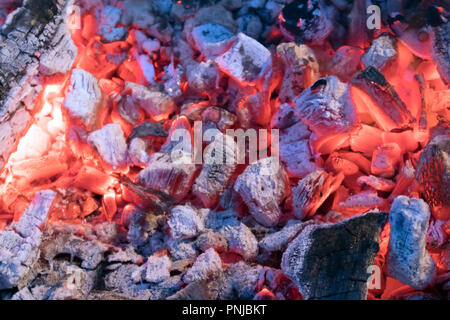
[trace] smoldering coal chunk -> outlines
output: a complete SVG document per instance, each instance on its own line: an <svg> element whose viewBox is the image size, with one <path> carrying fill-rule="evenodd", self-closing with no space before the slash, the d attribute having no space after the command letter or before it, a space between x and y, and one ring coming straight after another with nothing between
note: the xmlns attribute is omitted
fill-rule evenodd
<svg viewBox="0 0 450 320"><path fill-rule="evenodd" d="M226 51L230 44L234 39L234 35L225 27L219 24L208 23L208 24L201 25L193 28L192 33L192 37L196 46L196 48L200 51L202 55L208 58L212 58L222 54Z"/></svg>
<svg viewBox="0 0 450 320"><path fill-rule="evenodd" d="M258 244L257 240L255 236L249 228L243 223L238 222L224 225L223 227L219 229L220 234L227 240L228 244L228 250L241 256L246 260L250 260L255 258L258 253Z"/></svg>
<svg viewBox="0 0 450 320"><path fill-rule="evenodd" d="M143 123L133 129L129 137L128 136L128 140L132 140L136 138L151 137L167 137L168 135L167 131L163 128L162 123L147 122L143 122Z"/></svg>
<svg viewBox="0 0 450 320"><path fill-rule="evenodd" d="M222 71L233 78L242 85L253 84L260 79L265 72L271 67L272 63L271 55L269 50L257 41L240 32L230 49L221 55L214 59Z"/></svg>
<svg viewBox="0 0 450 320"><path fill-rule="evenodd" d="M170 228L170 234L172 238L177 239L189 239L195 237L204 230L204 222L199 214L196 209L188 205L182 205L174 207L171 211L170 216L167 222Z"/></svg>
<svg viewBox="0 0 450 320"><path fill-rule="evenodd" d="M248 207L250 212L257 222L265 226L273 226L277 224L281 214L280 205L287 195L287 176L282 167L274 157L259 160L249 165L237 179L234 186L234 191L240 195Z"/></svg>
<svg viewBox="0 0 450 320"><path fill-rule="evenodd" d="M280 57L284 65L284 75L282 84L279 95L281 103L293 101L295 97L302 93L307 88L317 81L320 76L318 63L313 51L307 46L303 44L299 45L293 42L288 43L283 43L277 46L277 53Z"/></svg>
<svg viewBox="0 0 450 320"><path fill-rule="evenodd" d="M185 283L190 283L208 279L209 278L214 276L222 271L222 262L220 257L214 249L210 248L200 255L196 259L192 267L184 274L183 279Z"/></svg>
<svg viewBox="0 0 450 320"><path fill-rule="evenodd" d="M389 220L391 228L390 237L386 260L387 274L396 279L417 289L423 289L433 283L436 271L435 263L429 254L426 249L426 235L429 224L430 212L428 205L421 199L412 199L405 196L399 196L394 201L389 216Z"/></svg>
<svg viewBox="0 0 450 320"><path fill-rule="evenodd" d="M89 131L95 126L102 96L97 80L93 75L86 71L81 69L73 69L70 81L69 89L64 101L63 106L68 112L70 117L75 118L82 122Z"/></svg>
<svg viewBox="0 0 450 320"><path fill-rule="evenodd" d="M167 153L160 153L162 152L152 154L146 168L140 172L138 178L140 183L146 187L162 191L172 196L178 200L184 198L191 187L196 169L194 165L176 161L172 159L171 154Z"/></svg>
<svg viewBox="0 0 450 320"><path fill-rule="evenodd" d="M361 60L366 68L371 66L379 70L382 70L390 64L393 61L397 58L398 54L397 49L397 40L392 35L388 34L383 34L379 36L379 37L372 41L370 48L363 54Z"/></svg>
<svg viewBox="0 0 450 320"><path fill-rule="evenodd" d="M449 47L450 39L450 20L445 23L441 25L433 27L432 36L432 41L431 43L433 60L436 64L439 73L443 82L448 86L450 82L450 45Z"/></svg>
<svg viewBox="0 0 450 320"><path fill-rule="evenodd" d="M439 135L429 142L421 154L419 163L417 169L416 178L423 189L422 195L429 205L436 209L440 208L444 211L450 207L450 193L447 191L450 190L450 138L446 135Z"/></svg>
<svg viewBox="0 0 450 320"><path fill-rule="evenodd" d="M222 251L226 251L228 248L228 243L227 241L219 232L208 229L206 231L199 235L195 242L196 247L201 251L204 252L209 249L212 248L217 251L221 252Z"/></svg>
<svg viewBox="0 0 450 320"><path fill-rule="evenodd" d="M29 206L22 215L18 222L14 223L4 231L0 231L0 289L8 289L17 286L38 260L40 252L39 248L42 238L42 233L41 229L46 222L49 210L56 195L54 191L46 190L37 193Z"/></svg>
<svg viewBox="0 0 450 320"><path fill-rule="evenodd" d="M147 152L147 148L148 146L146 141L142 139L138 138L133 138L135 139L132 139L129 146L128 153L129 164L136 166L145 167L150 158Z"/></svg>
<svg viewBox="0 0 450 320"><path fill-rule="evenodd" d="M383 74L374 67L370 66L355 75L351 82L352 86L352 93L357 103L361 103L366 106L374 120L380 128L386 131L390 131L394 129L398 129L407 128L414 119L405 104L401 99L392 85L388 83Z"/></svg>
<svg viewBox="0 0 450 320"><path fill-rule="evenodd" d="M254 39L259 39L263 31L263 24L258 16L253 14L246 14L237 18L238 27L238 31L243 33Z"/></svg>
<svg viewBox="0 0 450 320"><path fill-rule="evenodd" d="M153 255L147 261L143 266L145 271L144 277L145 281L152 283L158 283L162 282L166 280L170 277L171 262L168 256L166 255L159 256Z"/></svg>
<svg viewBox="0 0 450 320"><path fill-rule="evenodd" d="M141 272L140 268L136 265L132 264L121 264L117 269L111 272L106 275L104 283L107 290L115 291L131 299L143 300L147 300L151 297L151 293L148 284L136 284L133 278L134 277Z"/></svg>
<svg viewBox="0 0 450 320"><path fill-rule="evenodd" d="M220 197L224 191L233 175L237 167L236 160L236 144L233 138L227 135L221 135L223 134L215 136L214 142L211 142L204 150L204 164L199 176L196 179L192 189L194 195L201 200L205 208L211 207L218 202Z"/></svg>
<svg viewBox="0 0 450 320"><path fill-rule="evenodd" d="M156 87L148 88L142 85L130 82L126 82L125 87L125 91L130 91L132 99L136 105L147 113L151 117L153 121L157 122L161 121L166 120L171 113L175 110L175 103L173 99L170 95Z"/></svg>
<svg viewBox="0 0 450 320"><path fill-rule="evenodd" d="M329 63L328 66L329 73L337 76L341 81L348 82L352 79L355 73L361 69L361 57L364 52L361 48L357 47L347 46L341 46L335 53Z"/></svg>
<svg viewBox="0 0 450 320"><path fill-rule="evenodd" d="M282 229L276 232L269 234L262 239L259 243L259 247L267 252L280 251L284 250L287 246L304 228L310 224L310 222L303 222L295 220L290 220Z"/></svg>
<svg viewBox="0 0 450 320"><path fill-rule="evenodd" d="M89 134L88 141L98 152L103 160L107 163L113 167L113 169L124 168L127 164L127 151L128 149L124 135L120 125L118 124L107 124L103 128Z"/></svg>
<svg viewBox="0 0 450 320"><path fill-rule="evenodd" d="M315 152L328 153L345 144L349 138L349 134L355 130L359 125L359 121L356 110L356 107L350 95L350 88L348 84L341 82L336 76L328 76L319 80L306 90L295 100L294 105L296 112L300 119L306 123L313 132L312 142Z"/></svg>
<svg viewBox="0 0 450 320"><path fill-rule="evenodd" d="M104 6L101 12L99 25L98 32L102 37L102 42L112 42L124 40L128 35L128 29L124 27L117 27L121 19L122 13L122 9L112 6Z"/></svg>
<svg viewBox="0 0 450 320"><path fill-rule="evenodd" d="M50 263L58 256L69 255L72 259L75 258L81 260L81 267L90 270L95 269L104 259L104 255L109 249L109 247L97 240L87 240L81 237L76 236L71 233L56 233L44 241L41 247L43 258Z"/></svg>
<svg viewBox="0 0 450 320"><path fill-rule="evenodd" d="M216 64L213 61L209 60L205 62L195 63L196 62L191 63L186 66L186 75L188 82L188 86L193 90L201 94L211 94L217 89L219 82L220 78L220 74Z"/></svg>
<svg viewBox="0 0 450 320"><path fill-rule="evenodd" d="M292 189L293 199L293 207L295 216L301 220L315 215L320 206L325 202L327 198L339 188L344 178L343 174L339 174L335 176L320 169L311 173L301 180L299 181L298 186Z"/></svg>
<svg viewBox="0 0 450 320"><path fill-rule="evenodd" d="M370 212L343 221L335 224L313 225L306 227L297 238L292 241L283 255L281 266L284 274L290 277L297 285L301 294L306 299L317 299L321 300L332 299L346 299L357 300L366 299L367 291L367 281L370 275L366 268L372 264L379 249L379 235L387 217L385 213Z"/></svg>

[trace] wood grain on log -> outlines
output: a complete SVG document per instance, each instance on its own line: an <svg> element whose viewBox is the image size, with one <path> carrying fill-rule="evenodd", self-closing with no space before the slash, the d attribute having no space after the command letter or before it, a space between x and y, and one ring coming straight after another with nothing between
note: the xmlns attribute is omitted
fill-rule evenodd
<svg viewBox="0 0 450 320"><path fill-rule="evenodd" d="M40 65L40 58L48 52L53 51L60 41L56 37L67 40L67 31L66 18L70 11L66 9L73 5L73 0L25 0L22 7L18 8L8 16L0 31L0 159L0 170L15 147L18 141L28 126L34 106L34 101L42 88L39 77ZM67 69L67 65L75 58L73 50L68 59L65 54L62 59L70 62L61 64ZM62 57L58 57L54 62L57 66ZM66 32L60 32L62 26Z"/></svg>

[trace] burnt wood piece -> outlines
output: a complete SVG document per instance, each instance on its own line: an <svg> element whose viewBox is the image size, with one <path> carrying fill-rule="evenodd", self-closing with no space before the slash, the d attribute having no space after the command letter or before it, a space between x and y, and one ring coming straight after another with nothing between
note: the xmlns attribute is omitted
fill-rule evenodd
<svg viewBox="0 0 450 320"><path fill-rule="evenodd" d="M450 85L450 24L450 20L445 23L439 26L433 27L432 38L432 49L433 61L437 64L437 68L442 80L447 86Z"/></svg>
<svg viewBox="0 0 450 320"><path fill-rule="evenodd" d="M39 57L59 45L53 41L61 25L65 25L65 21L68 13L68 9L72 4L73 0L25 0L22 7L17 9L8 16L0 31L0 170L4 165L7 159L15 147L18 140L23 134L26 129L31 118L31 112L34 106L34 100L42 88L38 75L40 66Z"/></svg>
<svg viewBox="0 0 450 320"><path fill-rule="evenodd" d="M374 114L375 120L380 127L385 130L390 131L394 129L401 129L406 128L414 121L413 117L397 93L392 85L388 83L382 73L373 67L370 66L361 71L352 79L351 84L361 90L368 95L373 102L373 106L377 110L368 110Z"/></svg>
<svg viewBox="0 0 450 320"><path fill-rule="evenodd" d="M367 268L372 265L379 248L379 234L387 219L387 214L378 212L370 212L363 215L359 215L339 223L334 224L316 225L307 226L291 243L283 255L281 266L284 273L294 281L305 299L317 299L321 300L332 299L344 299L357 300L366 299L367 291L367 282L369 275Z"/></svg>

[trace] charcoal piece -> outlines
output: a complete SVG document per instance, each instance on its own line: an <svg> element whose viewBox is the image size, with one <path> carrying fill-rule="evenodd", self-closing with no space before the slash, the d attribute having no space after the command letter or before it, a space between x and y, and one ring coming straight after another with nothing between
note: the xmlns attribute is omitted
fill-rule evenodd
<svg viewBox="0 0 450 320"><path fill-rule="evenodd" d="M152 294L149 289L150 285L148 284L136 284L133 278L141 271L139 267L135 265L131 264L123 264L116 270L106 275L104 283L105 283L105 288L112 291L115 291L125 296L129 299L138 300L149 300Z"/></svg>
<svg viewBox="0 0 450 320"><path fill-rule="evenodd" d="M49 262L49 263L59 255L69 255L72 259L76 258L81 260L81 267L90 270L95 269L104 259L105 252L110 248L97 240L87 240L69 233L59 233L44 241L41 247L43 258Z"/></svg>
<svg viewBox="0 0 450 320"><path fill-rule="evenodd" d="M133 138L135 139L132 139L129 145L128 152L128 163L134 166L143 167L146 165L150 158L147 152L147 150L148 146L146 141L142 139L138 138Z"/></svg>
<svg viewBox="0 0 450 320"><path fill-rule="evenodd" d="M238 31L243 33L255 39L259 39L263 30L263 24L258 16L253 14L248 14L238 17L237 19L238 27Z"/></svg>
<svg viewBox="0 0 450 320"><path fill-rule="evenodd" d="M200 255L197 258L191 268L187 270L183 277L183 281L186 283L198 282L199 281L206 280L211 277L213 277L218 273L222 272L222 262L220 257L214 249L210 248Z"/></svg>
<svg viewBox="0 0 450 320"><path fill-rule="evenodd" d="M297 218L301 220L313 216L319 208L331 194L335 192L341 184L344 178L343 174L338 174L336 177L322 170L317 170L306 176L306 177L299 181L298 186L292 189L293 199L293 203L294 213Z"/></svg>
<svg viewBox="0 0 450 320"><path fill-rule="evenodd" d="M167 131L163 129L162 123L144 122L143 123L133 129L127 140L130 141L136 138L153 137L167 137L168 135Z"/></svg>
<svg viewBox="0 0 450 320"><path fill-rule="evenodd" d="M240 195L248 207L250 212L257 222L265 226L273 226L277 224L281 214L280 205L287 195L287 176L283 169L274 158L266 158L257 161L249 165L237 179L234 186L234 191Z"/></svg>
<svg viewBox="0 0 450 320"><path fill-rule="evenodd" d="M236 160L236 144L233 138L227 135L217 135L211 143L204 149L204 164L200 173L196 179L192 189L193 194L200 199L204 207L207 208L211 207L219 201L219 198L227 186L237 167Z"/></svg>
<svg viewBox="0 0 450 320"><path fill-rule="evenodd" d="M379 37L372 41L370 48L363 54L361 60L366 68L370 66L382 71L386 67L393 61L397 58L398 54L397 49L397 40L392 35L388 34L383 34L379 36Z"/></svg>
<svg viewBox="0 0 450 320"><path fill-rule="evenodd" d="M200 251L204 252L209 249L212 248L219 252L228 250L228 244L225 238L218 232L209 229L200 235L199 235L195 242L196 246Z"/></svg>
<svg viewBox="0 0 450 320"><path fill-rule="evenodd" d="M386 267L387 275L413 287L422 290L433 283L436 271L435 263L429 254L426 249L426 235L429 224L430 212L428 205L421 199L412 199L405 196L399 196L393 202L389 216L389 220L391 229L389 243L386 260Z"/></svg>
<svg viewBox="0 0 450 320"><path fill-rule="evenodd" d="M46 223L49 210L56 195L53 191L48 190L36 193L35 197L18 221L12 224L5 230L0 232L0 289L8 289L17 286L38 260L40 252L39 247L42 240L42 229Z"/></svg>
<svg viewBox="0 0 450 320"><path fill-rule="evenodd" d="M200 94L206 95L210 95L217 90L220 78L220 74L216 64L213 61L209 60L204 62L188 64L186 67L186 74L189 87L194 91Z"/></svg>
<svg viewBox="0 0 450 320"><path fill-rule="evenodd" d="M372 66L370 66L361 71L351 80L351 84L358 89L352 91L355 97L359 97L362 101L366 101L368 111L372 116L379 127L386 131L390 131L394 129L400 129L409 127L410 123L414 120L406 105L401 99L392 85L388 83L382 73Z"/></svg>
<svg viewBox="0 0 450 320"><path fill-rule="evenodd" d="M198 252L193 241L188 240L184 241L180 240L175 240L170 238L164 243L168 248L172 261L176 261L190 259L194 259L198 256Z"/></svg>
<svg viewBox="0 0 450 320"><path fill-rule="evenodd" d="M117 27L117 26L121 19L122 9L111 6L104 6L101 12L98 32L101 37L102 35L102 42L112 42L124 40L128 35L128 29L124 27Z"/></svg>
<svg viewBox="0 0 450 320"><path fill-rule="evenodd" d="M178 163L178 160L173 161L171 155L167 153L160 153L162 152L152 154L146 168L140 172L138 178L140 183L147 188L149 188L163 192L173 197L177 200L180 200L186 196L191 187L196 169L195 164L188 164Z"/></svg>
<svg viewBox="0 0 450 320"><path fill-rule="evenodd" d="M167 222L170 228L170 234L172 238L177 240L184 239L189 239L195 237L204 230L204 222L198 212L192 207L188 205L182 205L174 207L171 211L170 216Z"/></svg>
<svg viewBox="0 0 450 320"><path fill-rule="evenodd" d="M444 218L446 209L448 218L448 209L450 206L450 193L447 191L450 190L450 138L446 135L440 135L430 141L420 155L420 160L417 168L416 177L417 180L423 189L422 194L427 203L434 209L438 209L442 208Z"/></svg>
<svg viewBox="0 0 450 320"><path fill-rule="evenodd" d="M0 60L0 169L4 167L5 162L14 150L20 138L28 127L31 119L29 112L34 109L34 102L42 89L41 80L38 76L39 72L39 59L36 54L46 57L46 51L55 52L55 46L59 43L55 38L62 38L58 31L64 29L67 18L68 7L73 4L73 0L61 0L57 6L53 0L29 0L10 14L1 28ZM64 57L64 61L68 62L71 58ZM56 59L54 63L59 64L61 59ZM3 136L2 132L8 132L8 136ZM57 51L62 55L64 51ZM58 72L64 72L61 68Z"/></svg>
<svg viewBox="0 0 450 320"><path fill-rule="evenodd" d="M448 86L450 82L450 50L449 46L450 40L449 36L450 32L450 20L441 25L433 27L432 36L432 40L431 44L433 60L436 64L439 73L443 82Z"/></svg>
<svg viewBox="0 0 450 320"><path fill-rule="evenodd" d="M58 285L49 290L46 294L48 296L48 300L84 300L90 292L94 287L95 283L95 273L89 272L73 265L66 268L66 273L63 278L58 284Z"/></svg>
<svg viewBox="0 0 450 320"><path fill-rule="evenodd" d="M257 41L239 32L235 41L229 50L216 58L214 60L222 71L233 78L242 85L252 85L261 78L264 74L272 65L272 59L269 50Z"/></svg>
<svg viewBox="0 0 450 320"><path fill-rule="evenodd" d="M97 150L103 160L107 163L112 166L113 169L120 169L126 167L127 163L127 153L128 149L124 135L120 125L118 124L107 124L102 128L89 134L88 140L89 144Z"/></svg>
<svg viewBox="0 0 450 320"><path fill-rule="evenodd" d="M227 240L228 244L228 250L241 256L246 260L250 260L255 258L258 253L258 243L256 238L250 229L246 225L242 223L237 223L239 224L224 225L219 231L222 236Z"/></svg>
<svg viewBox="0 0 450 320"><path fill-rule="evenodd" d="M64 109L66 109L70 117L79 120L88 130L92 130L97 124L97 118L99 111L102 93L98 85L97 79L90 73L82 69L74 69L71 76L69 88L63 104Z"/></svg>
<svg viewBox="0 0 450 320"><path fill-rule="evenodd" d="M305 45L299 45L293 42L288 43L283 43L277 46L277 52L284 64L284 75L282 85L280 89L279 97L281 103L292 102L296 96L297 96L319 79L320 76L319 71L319 65L312 49Z"/></svg>
<svg viewBox="0 0 450 320"><path fill-rule="evenodd" d="M192 37L196 46L196 48L200 51L202 55L208 58L212 58L219 55L224 53L227 49L234 39L234 36L228 29L221 25L209 23L202 25L193 28L192 33Z"/></svg>
<svg viewBox="0 0 450 320"><path fill-rule="evenodd" d="M297 238L292 241L283 255L281 266L284 273L295 282L304 298L310 300L317 299L321 300L346 299L357 300L366 299L367 293L367 281L370 275L367 271L367 267L372 265L379 248L379 235L387 217L385 213L370 212L335 224L313 225L306 227Z"/></svg>
<svg viewBox="0 0 450 320"><path fill-rule="evenodd" d="M336 76L329 76L328 77L320 79L302 93L294 102L295 111L300 119L309 126L310 129L314 134L312 138L312 144L316 153L328 153L346 144L349 137L352 132L359 127L359 121L355 105L351 97L349 85L340 81Z"/></svg>
<svg viewBox="0 0 450 320"><path fill-rule="evenodd" d="M295 220L290 220L282 229L276 232L266 235L259 243L259 247L263 250L270 252L277 251L283 251L292 240L307 226L312 222L303 222Z"/></svg>
<svg viewBox="0 0 450 320"><path fill-rule="evenodd" d="M167 255L158 256L156 255L152 255L143 266L145 271L144 277L145 281L152 283L159 283L167 280L170 276L171 261Z"/></svg>
<svg viewBox="0 0 450 320"><path fill-rule="evenodd" d="M175 102L171 96L162 90L158 87L150 88L145 87L145 86L130 82L126 82L125 87L125 91L131 92L131 96L135 104L139 106L143 110L152 118L152 121L159 122L167 119L171 113L175 110Z"/></svg>

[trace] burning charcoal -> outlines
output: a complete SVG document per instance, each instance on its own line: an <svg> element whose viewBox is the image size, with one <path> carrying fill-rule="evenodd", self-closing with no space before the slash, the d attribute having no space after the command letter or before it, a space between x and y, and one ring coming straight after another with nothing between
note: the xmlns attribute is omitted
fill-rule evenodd
<svg viewBox="0 0 450 320"><path fill-rule="evenodd" d="M72 265L66 268L64 277L58 284L56 288L52 288L48 300L80 300L85 299L89 293L93 288L95 284L95 278L91 273L84 270L76 266Z"/></svg>
<svg viewBox="0 0 450 320"><path fill-rule="evenodd" d="M213 58L222 54L228 49L231 43L234 39L234 35L227 29L223 26L218 24L213 24L209 23L207 24L201 25L194 28L192 32L192 36L195 43L196 47L201 53L204 56L208 58Z"/></svg>
<svg viewBox="0 0 450 320"><path fill-rule="evenodd" d="M128 152L129 162L132 165L136 166L145 167L150 158L148 155L147 150L147 144L145 140L139 138L135 138L131 140L131 141Z"/></svg>
<svg viewBox="0 0 450 320"><path fill-rule="evenodd" d="M218 202L221 195L227 186L229 181L236 169L236 159L235 155L236 149L236 144L232 137L225 135L215 136L215 140L206 147L204 151L205 164L204 165L192 188L192 191L195 196L200 199L205 208L211 207Z"/></svg>
<svg viewBox="0 0 450 320"><path fill-rule="evenodd" d="M282 11L282 19L281 28L285 36L293 42L297 36L303 40L309 43L321 44L328 36L332 30L332 23L320 9L317 4L302 0L296 0L298 1L293 1L285 6Z"/></svg>
<svg viewBox="0 0 450 320"><path fill-rule="evenodd" d="M448 191L450 188L450 140L448 136L444 135L440 135L431 140L420 155L420 161L417 170L416 176L417 180L423 189L422 193L424 198L433 209L433 214L438 215L440 219L444 220L449 219L450 195Z"/></svg>
<svg viewBox="0 0 450 320"><path fill-rule="evenodd" d="M127 239L134 247L140 247L144 245L150 236L156 233L159 223L162 219L157 216L151 214L147 214L140 209L132 205L125 207L124 211L126 210L130 215L129 219Z"/></svg>
<svg viewBox="0 0 450 320"><path fill-rule="evenodd" d="M201 114L201 119L204 123L211 122L215 123L220 131L224 131L233 127L236 123L237 119L235 115L222 108L216 107L208 107L203 110Z"/></svg>
<svg viewBox="0 0 450 320"><path fill-rule="evenodd" d="M130 141L136 138L151 137L167 137L168 133L163 129L162 123L144 122L142 124L134 128L128 138Z"/></svg>
<svg viewBox="0 0 450 320"><path fill-rule="evenodd" d="M248 207L250 212L257 222L265 226L273 226L277 224L281 214L280 205L287 195L287 191L288 187L286 174L281 166L272 158L266 158L257 161L247 167L241 175L237 179L234 186L234 191L240 195Z"/></svg>
<svg viewBox="0 0 450 320"><path fill-rule="evenodd" d="M209 249L212 248L217 251L220 252L226 251L228 248L228 244L225 238L218 232L210 230L206 230L205 232L198 236L198 237L195 242L196 246L200 251L204 252Z"/></svg>
<svg viewBox="0 0 450 320"><path fill-rule="evenodd" d="M105 287L109 290L113 290L125 295L128 299L132 299L147 300L151 297L151 293L148 284L136 284L133 279L133 276L139 273L141 269L137 266L132 264L123 264L117 269L106 275L105 280Z"/></svg>
<svg viewBox="0 0 450 320"><path fill-rule="evenodd" d="M262 77L267 70L271 67L272 61L271 55L268 49L255 40L242 33L239 33L235 41L229 50L216 58L215 60L221 70L233 78L242 85L252 84Z"/></svg>
<svg viewBox="0 0 450 320"><path fill-rule="evenodd" d="M118 262L123 263L128 263L141 264L143 261L143 257L136 253L132 247L133 246L127 246L125 249L119 248L117 252L112 253L108 255L106 261L110 263Z"/></svg>
<svg viewBox="0 0 450 320"><path fill-rule="evenodd" d="M37 193L29 206L22 215L18 222L14 223L4 231L0 231L0 289L8 289L17 286L30 270L37 261L40 252L39 247L41 243L42 232L42 228L46 223L49 210L56 195L53 191L48 190Z"/></svg>
<svg viewBox="0 0 450 320"><path fill-rule="evenodd" d="M407 128L414 119L408 109L397 93L392 85L388 83L383 75L378 70L370 66L357 74L351 81L352 87L352 96L359 108L365 107L367 110L360 110L370 114L381 130L389 131L396 129Z"/></svg>
<svg viewBox="0 0 450 320"><path fill-rule="evenodd" d="M389 221L391 227L389 245L386 258L387 274L392 277L400 281L417 289L424 289L434 281L435 273L435 265L433 260L426 250L426 235L430 213L428 205L422 199L412 199L405 196L398 196L393 203L389 216Z"/></svg>
<svg viewBox="0 0 450 320"><path fill-rule="evenodd" d="M120 21L122 13L122 9L111 6L104 6L102 10L100 19L99 28L99 33L102 37L102 41L107 42L112 42L124 40L128 35L128 29L124 27L116 27Z"/></svg>
<svg viewBox="0 0 450 320"><path fill-rule="evenodd" d="M383 198L379 197L376 192L372 191L363 191L356 194L349 196L345 201L339 202L335 209L346 215L350 215L351 216L369 211L369 210L381 207L384 202Z"/></svg>
<svg viewBox="0 0 450 320"><path fill-rule="evenodd" d="M449 37L450 29L450 20L441 25L433 27L432 38L432 48L433 60L436 64L440 75L443 82L448 86L450 82L450 51L448 45L450 41Z"/></svg>
<svg viewBox="0 0 450 320"><path fill-rule="evenodd" d="M105 222L95 225L94 230L96 235L99 240L105 243L113 243L116 238L118 234L118 227L116 223L112 222Z"/></svg>
<svg viewBox="0 0 450 320"><path fill-rule="evenodd" d="M391 143L389 144L385 144L379 147L375 150L373 154L371 166L371 170L372 174L386 178L390 178L394 176L397 166L401 160L401 151L396 143Z"/></svg>
<svg viewBox="0 0 450 320"><path fill-rule="evenodd" d="M195 259L199 253L198 252L195 247L194 243L190 240L184 241L174 240L173 238L169 238L169 239L166 243L167 247L168 245L169 252L173 261L185 260L190 259Z"/></svg>
<svg viewBox="0 0 450 320"><path fill-rule="evenodd" d="M246 14L246 15L241 16L237 19L238 27L238 31L243 33L254 39L259 39L263 30L263 25L260 19L257 15L250 14Z"/></svg>
<svg viewBox="0 0 450 320"><path fill-rule="evenodd" d="M215 63L210 60L206 62L194 63L186 65L186 73L189 87L193 90L199 93L208 94L212 94L209 92L217 89L220 78L219 71Z"/></svg>
<svg viewBox="0 0 450 320"><path fill-rule="evenodd" d="M246 260L254 259L258 253L258 243L254 235L251 231L246 225L242 223L237 223L239 224L225 225L219 230L221 234L228 242L229 251L240 255Z"/></svg>
<svg viewBox="0 0 450 320"><path fill-rule="evenodd" d="M308 221L304 223L299 221L294 220L290 220L280 231L272 233L264 237L259 243L259 247L264 250L269 252L278 251L283 251L286 247L306 226L310 224Z"/></svg>
<svg viewBox="0 0 450 320"><path fill-rule="evenodd" d="M346 144L349 139L350 135L359 126L359 121L356 112L356 108L350 96L350 89L348 85L341 82L336 76L329 76L319 80L312 86L303 92L300 97L295 100L295 109L298 115L310 128L314 134L312 143L316 153L328 153Z"/></svg>
<svg viewBox="0 0 450 320"><path fill-rule="evenodd" d="M386 179L378 177L371 175L367 176L362 176L357 179L358 184L365 184L373 188L378 191L380 191L389 192L393 190L395 186L395 183L391 180Z"/></svg>
<svg viewBox="0 0 450 320"><path fill-rule="evenodd" d="M183 279L185 283L190 283L208 279L210 277L222 271L222 262L220 257L214 249L210 248L202 254L198 256L193 265L188 271L184 274Z"/></svg>
<svg viewBox="0 0 450 320"><path fill-rule="evenodd" d="M293 206L295 215L298 219L303 220L316 214L316 212L329 196L336 191L341 184L344 177L342 173L341 173L336 176L329 174L322 170L316 170L301 180L299 182L297 187L293 188L292 192L293 196Z"/></svg>
<svg viewBox="0 0 450 320"><path fill-rule="evenodd" d="M284 64L284 77L279 96L281 103L290 102L307 88L317 81L319 77L319 67L313 51L307 45L298 45L293 42L288 43L283 43L277 46L277 52Z"/></svg>
<svg viewBox="0 0 450 320"><path fill-rule="evenodd" d="M67 254L73 258L75 257L82 260L81 267L85 269L94 269L104 260L104 253L108 250L108 246L96 240L87 240L69 233L59 233L44 242L41 247L43 258L49 262L55 259L56 255Z"/></svg>
<svg viewBox="0 0 450 320"><path fill-rule="evenodd" d="M127 164L127 146L124 134L119 124L108 124L101 129L93 132L88 136L88 141L98 152L104 161L113 167L113 169L120 168L124 168Z"/></svg>
<svg viewBox="0 0 450 320"><path fill-rule="evenodd" d="M157 122L161 121L166 120L171 113L175 110L175 103L171 97L167 94L159 90L155 89L150 89L144 86L130 82L125 83L125 90L130 90L133 98L136 104L141 108L151 117L153 121Z"/></svg>
<svg viewBox="0 0 450 320"><path fill-rule="evenodd" d="M168 256L166 255L159 256L153 255L147 261L143 266L145 269L145 273L144 277L145 281L152 283L158 283L162 282L166 280L170 277L170 272L171 262Z"/></svg>
<svg viewBox="0 0 450 320"><path fill-rule="evenodd" d="M172 209L168 224L170 228L170 234L172 238L177 239L189 239L197 236L204 228L204 223L198 213L195 209L188 205L182 206L177 206Z"/></svg>
<svg viewBox="0 0 450 320"><path fill-rule="evenodd" d="M379 249L379 236L386 219L386 214L377 212L371 212L335 224L315 225L307 226L296 239L292 241L283 255L281 267L284 273L294 281L305 299L366 299L367 293L367 281L370 275L366 269L372 264Z"/></svg>
<svg viewBox="0 0 450 320"><path fill-rule="evenodd" d="M361 57L364 51L358 47L342 46L335 53L329 63L328 69L330 74L336 75L341 81L345 82L349 82L353 77L353 75L361 69Z"/></svg>
<svg viewBox="0 0 450 320"><path fill-rule="evenodd" d="M397 40L391 35L386 33L381 35L373 41L369 49L362 56L361 60L366 68L370 66L382 71L385 68L396 59L398 55L397 48Z"/></svg>
<svg viewBox="0 0 450 320"><path fill-rule="evenodd" d="M138 177L141 184L148 188L159 190L172 196L177 200L184 198L190 189L193 182L194 174L196 170L195 165L191 164L184 164L173 161L171 155L166 153L154 153L150 158L146 168L140 172Z"/></svg>
<svg viewBox="0 0 450 320"><path fill-rule="evenodd" d="M86 127L89 130L96 126L98 111L99 113L100 103L102 98L102 94L98 84L97 80L93 75L86 71L81 69L73 69L68 92L64 101L63 106L68 112L70 116L81 121Z"/></svg>
<svg viewBox="0 0 450 320"><path fill-rule="evenodd" d="M427 231L426 243L426 247L429 248L437 248L442 246L447 243L448 239L447 241L448 236L446 234L444 230L448 222L441 220L433 220L433 218L430 222L430 225Z"/></svg>
<svg viewBox="0 0 450 320"><path fill-rule="evenodd" d="M350 176L358 173L359 169L359 168L355 163L340 156L340 154L333 152L328 158L325 163L324 168L328 171L337 174L341 172L346 176Z"/></svg>

